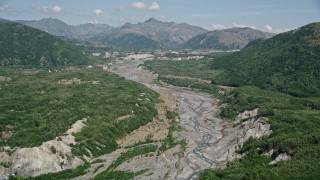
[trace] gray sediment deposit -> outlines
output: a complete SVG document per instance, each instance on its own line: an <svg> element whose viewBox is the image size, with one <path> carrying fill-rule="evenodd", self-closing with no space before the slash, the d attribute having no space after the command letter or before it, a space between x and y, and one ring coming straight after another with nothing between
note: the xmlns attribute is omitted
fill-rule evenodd
<svg viewBox="0 0 320 180"><path fill-rule="evenodd" d="M251 137L255 138L259 138L263 136L268 135L272 132L266 118L259 117L258 109L247 111L238 115L236 121L232 123L226 121L219 118L218 114L219 108L219 100L213 97L209 94L191 91L186 89L169 85L161 85L154 83L154 79L158 76L138 66L143 63L143 60L125 60L117 63L112 69L112 71L130 80L136 81L145 85L153 90L159 92L161 96L163 91L167 91L168 94L172 94L178 101L179 125L183 131L179 131L178 139L185 139L187 143L183 158L176 155L180 150L180 145L168 150L158 157L135 157L134 159L119 166L117 170L138 172L139 171L148 168L147 172L135 178L137 179L157 179L161 178L176 179L195 179L201 171L207 168L224 168L228 162L242 157L243 155L236 153L236 149L242 146L244 142Z"/></svg>

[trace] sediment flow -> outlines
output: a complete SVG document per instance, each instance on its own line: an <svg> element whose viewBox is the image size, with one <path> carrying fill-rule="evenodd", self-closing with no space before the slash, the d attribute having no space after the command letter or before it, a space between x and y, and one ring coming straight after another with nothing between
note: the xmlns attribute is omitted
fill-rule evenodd
<svg viewBox="0 0 320 180"><path fill-rule="evenodd" d="M177 100L177 110L179 114L179 125L182 129L176 138L186 140L187 144L183 157L179 157L175 154L180 151L180 146L175 147L164 152L162 156L156 157L137 157L130 161L119 166L117 170L138 171L148 168L147 172L135 178L138 179L150 179L164 177L171 179L195 179L201 171L207 168L214 167L225 167L226 163L242 156L235 153L236 148L240 146L250 137L260 137L271 133L270 126L265 121L267 120L257 117L257 113L249 116L245 115L239 116L239 120L242 118L250 118L241 126L232 127L234 125L219 118L217 114L218 108L218 100L213 97L209 94L191 91L181 88L169 85L160 85L154 81L158 76L140 67L144 60L123 60L116 63L110 70L126 78L143 84L160 94L162 99L169 95ZM168 104L169 107L173 107L173 104Z"/></svg>

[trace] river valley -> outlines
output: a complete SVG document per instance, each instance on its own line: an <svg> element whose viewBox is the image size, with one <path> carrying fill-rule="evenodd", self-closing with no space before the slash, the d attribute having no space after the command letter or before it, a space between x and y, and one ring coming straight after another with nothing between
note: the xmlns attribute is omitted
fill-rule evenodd
<svg viewBox="0 0 320 180"><path fill-rule="evenodd" d="M187 143L184 153L184 156L180 157L176 155L180 150L181 146L177 146L164 152L161 159L157 157L151 158L145 158L143 157L135 158L128 163L124 163L118 167L118 170L139 171L145 168L150 169L145 173L135 178L140 179L151 179L158 178L181 179L195 179L202 170L211 167L225 167L228 162L242 156L235 153L236 148L240 146L250 137L259 137L271 133L269 125L260 123L264 120L256 119L257 113L247 113L239 116L240 118L253 118L247 122L240 128L239 126L233 127L233 124L225 121L219 118L217 113L219 108L218 105L219 101L211 95L204 93L196 92L169 85L160 85L154 81L158 76L144 69L140 66L144 60L127 60L119 61L112 67L112 71L126 78L143 84L160 94L162 98L169 95L176 100L176 110L179 115L179 119L178 123L182 130L178 132L177 139L184 139ZM168 104L168 106L174 107L174 104Z"/></svg>

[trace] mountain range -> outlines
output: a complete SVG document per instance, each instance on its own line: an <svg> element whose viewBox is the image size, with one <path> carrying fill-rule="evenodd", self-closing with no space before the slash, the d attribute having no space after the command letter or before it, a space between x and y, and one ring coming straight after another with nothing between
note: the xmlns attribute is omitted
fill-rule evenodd
<svg viewBox="0 0 320 180"><path fill-rule="evenodd" d="M56 36L62 36L84 38L89 38L93 36L103 32L107 32L113 29L113 27L106 24L92 24L90 23L77 25L75 26L66 24L66 23L58 19L54 18L47 18L36 21L36 20L29 21L21 20L19 20L15 22L20 23L49 33Z"/></svg>
<svg viewBox="0 0 320 180"><path fill-rule="evenodd" d="M204 28L183 23L165 22L159 21L151 17L150 19L142 23L135 24L127 23L120 27L113 30L109 32L100 34L92 38L94 40L100 41L105 43L111 45L122 48L131 49L139 49L150 48L152 49L165 47L172 48L176 48L186 42L193 37L200 34L207 32Z"/></svg>
<svg viewBox="0 0 320 180"><path fill-rule="evenodd" d="M59 19L53 18L44 18L46 19L28 21L22 20L14 21L46 32L47 32L53 35L63 37L87 39L100 42L104 44L113 46L118 48L134 50L147 49L166 49L170 48L181 49L204 49L227 50L241 49L251 41L261 38L268 38L273 36L273 34L249 28L235 28L211 31L209 31L201 27L190 25L185 23L165 22L151 18L144 22L135 24L127 23L122 26L116 28L106 24L93 24L69 25ZM8 20L1 19L0 23Z"/></svg>

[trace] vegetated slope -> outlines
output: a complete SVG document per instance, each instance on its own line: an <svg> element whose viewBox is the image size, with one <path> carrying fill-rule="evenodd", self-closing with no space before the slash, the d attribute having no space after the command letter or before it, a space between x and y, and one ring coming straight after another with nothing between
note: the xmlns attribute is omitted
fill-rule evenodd
<svg viewBox="0 0 320 180"><path fill-rule="evenodd" d="M295 30L283 33L266 40L258 40L248 44L241 52L234 53L228 56L225 56L213 61L212 68L216 70L219 69L225 70L225 72L216 79L216 83L238 86L241 85L253 85L273 90L276 90L298 96L320 96L320 23L312 23Z"/></svg>
<svg viewBox="0 0 320 180"><path fill-rule="evenodd" d="M264 32L247 27L243 28L234 28L221 30L217 30L204 33L196 36L191 39L184 44L183 47L189 49L206 49L227 50L243 49L250 41L255 40L261 38L268 38L273 36L275 34Z"/></svg>
<svg viewBox="0 0 320 180"><path fill-rule="evenodd" d="M100 34L91 39L94 40L99 41L101 42L118 48L125 49L137 50L144 49L157 49L162 48L161 44L155 39L149 37L143 33L139 32L135 32L134 30L119 30L122 32L113 32L107 35L104 34Z"/></svg>
<svg viewBox="0 0 320 180"><path fill-rule="evenodd" d="M74 38L64 37L60 37L64 42L73 48L78 50L85 54L91 54L97 52L103 53L108 52L112 52L117 50L112 46L106 45L96 41L91 41L87 39ZM90 63L92 63L91 61Z"/></svg>
<svg viewBox="0 0 320 180"><path fill-rule="evenodd" d="M58 19L54 18L45 18L38 21L35 20L31 21L25 21L21 20L17 21L16 22L44 31L56 36L75 37L88 38L100 33L109 31L114 28L113 27L106 24L90 24L92 23L77 25L75 26L66 24L66 23Z"/></svg>
<svg viewBox="0 0 320 180"><path fill-rule="evenodd" d="M11 22L9 23L0 24L0 66L15 65L42 66L57 65L86 64L87 58L75 50L66 45L63 41L56 37L45 32L20 24Z"/></svg>
<svg viewBox="0 0 320 180"><path fill-rule="evenodd" d="M149 60L144 62L143 66L150 71L152 71L156 73L160 76L170 76L185 77L196 78L205 80L209 80L214 78L219 74L218 70L217 72L209 68L211 61L212 60L204 59L202 60L183 60L179 61L165 60Z"/></svg>
<svg viewBox="0 0 320 180"><path fill-rule="evenodd" d="M227 98L221 101L229 104L223 109L222 114L224 116L234 117L237 113L252 109L259 108L260 116L268 117L268 122L271 126L272 134L268 137L257 139L249 139L237 152L241 154L246 154L242 159L229 163L226 169L208 169L203 172L199 179L292 179L318 179L320 175L320 98L300 98L291 96L286 94L268 90L263 90L256 87L251 87L244 86L235 89L233 92L225 94ZM280 161L275 164L268 164L278 157L285 154L290 157L290 160L284 161Z"/></svg>
<svg viewBox="0 0 320 180"><path fill-rule="evenodd" d="M154 106L158 99L158 94L154 92L142 85L135 82L126 80L119 76L102 70L102 68L90 68L70 70L70 68L55 68L59 71L51 73L44 69L25 69L0 67L0 75L10 77L12 81L0 81L0 108L2 111L0 118L0 132L10 134L10 136L3 136L0 140L0 147L8 146L13 147L29 147L38 146L47 141L55 138L65 133L73 123L83 118L88 118L87 126L80 132L75 135L76 141L80 143L73 147L73 152L80 157L86 152L86 148L90 150L92 156L96 156L113 151L118 148L116 141L119 138L147 123L158 113ZM116 118L128 115L131 117L116 122ZM144 98L140 101L141 93L145 93Z"/></svg>
<svg viewBox="0 0 320 180"><path fill-rule="evenodd" d="M152 18L142 23L134 24L128 23L110 32L97 35L92 39L111 45L121 48L130 49L154 49L164 47L177 47L184 43L188 40L197 35L208 31L200 27L189 25L185 23L163 22Z"/></svg>

